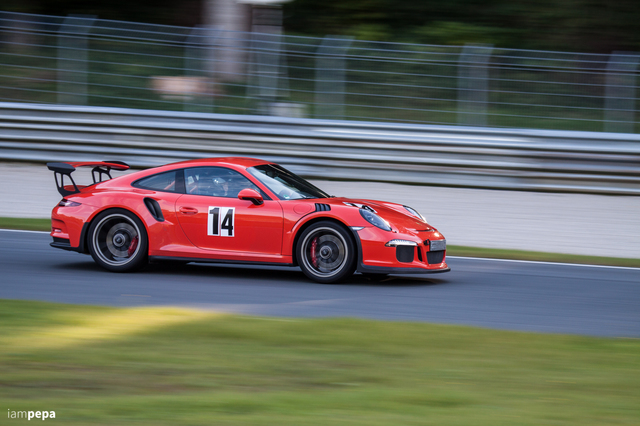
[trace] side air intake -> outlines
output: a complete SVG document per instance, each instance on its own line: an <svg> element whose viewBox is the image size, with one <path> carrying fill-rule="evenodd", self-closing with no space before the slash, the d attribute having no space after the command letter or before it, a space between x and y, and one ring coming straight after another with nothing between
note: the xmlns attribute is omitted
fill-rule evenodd
<svg viewBox="0 0 640 426"><path fill-rule="evenodd" d="M144 202L147 208L151 214L158 222L162 222L165 220L163 216L162 211L157 201L151 198L144 198Z"/></svg>
<svg viewBox="0 0 640 426"><path fill-rule="evenodd" d="M322 211L329 211L331 210L331 206L327 204L315 203L316 208L315 212Z"/></svg>

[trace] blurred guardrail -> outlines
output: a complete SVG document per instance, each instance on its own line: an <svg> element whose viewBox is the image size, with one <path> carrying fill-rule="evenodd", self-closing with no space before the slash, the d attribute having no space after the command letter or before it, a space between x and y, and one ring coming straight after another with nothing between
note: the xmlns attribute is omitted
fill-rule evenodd
<svg viewBox="0 0 640 426"><path fill-rule="evenodd" d="M15 103L0 103L0 158L26 161L121 160L140 167L152 166L185 159L219 156L254 156L279 162L306 177L504 189L561 191L640 195L640 135L566 131L492 129L477 127L400 124L239 115Z"/></svg>
<svg viewBox="0 0 640 426"><path fill-rule="evenodd" d="M0 12L0 100L220 113L294 116L312 118L499 127L597 131L632 133L640 131L637 86L640 58L636 53L593 54L509 49L489 46L445 46L363 41L337 36L318 38L292 36L278 33L249 33L224 31L210 27L190 28L104 20L88 16L50 16Z"/></svg>

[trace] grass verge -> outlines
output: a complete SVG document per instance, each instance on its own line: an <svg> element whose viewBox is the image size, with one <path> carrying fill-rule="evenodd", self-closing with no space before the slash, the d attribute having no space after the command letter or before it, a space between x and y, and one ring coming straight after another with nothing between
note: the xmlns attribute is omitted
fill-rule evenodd
<svg viewBox="0 0 640 426"><path fill-rule="evenodd" d="M14 218L0 217L0 229L12 229L23 230L44 231L51 232L51 219L44 219L22 218Z"/></svg>
<svg viewBox="0 0 640 426"><path fill-rule="evenodd" d="M567 263L601 265L631 267L640 267L640 259L607 257L551 253L519 250L505 249L479 248L453 245L447 245L447 256L459 256L502 259L524 260Z"/></svg>
<svg viewBox="0 0 640 426"><path fill-rule="evenodd" d="M620 258L577 255L552 253L538 252L518 250L482 248L449 245L447 249L447 255L452 256L461 256L506 259L540 261L567 263L604 265L612 266L640 267L640 259ZM38 219L10 218L0 217L0 229L14 229L44 231L50 231L50 219Z"/></svg>
<svg viewBox="0 0 640 426"><path fill-rule="evenodd" d="M55 411L58 423L78 425L134 424L139 425L225 425L248 424L275 425L536 425L632 425L640 418L640 341L633 339L612 339L499 331L468 327L347 319L310 319L292 320L227 315L172 308L111 308L0 300L0 401L7 412L26 410Z"/></svg>

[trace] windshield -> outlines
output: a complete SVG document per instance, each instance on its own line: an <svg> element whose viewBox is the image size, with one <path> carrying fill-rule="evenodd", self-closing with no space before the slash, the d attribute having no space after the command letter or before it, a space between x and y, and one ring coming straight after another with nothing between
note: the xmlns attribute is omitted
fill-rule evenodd
<svg viewBox="0 0 640 426"><path fill-rule="evenodd" d="M282 200L288 200L308 198L312 199L317 198L329 198L329 195L298 176L279 165L273 164L268 164L247 168L248 171Z"/></svg>

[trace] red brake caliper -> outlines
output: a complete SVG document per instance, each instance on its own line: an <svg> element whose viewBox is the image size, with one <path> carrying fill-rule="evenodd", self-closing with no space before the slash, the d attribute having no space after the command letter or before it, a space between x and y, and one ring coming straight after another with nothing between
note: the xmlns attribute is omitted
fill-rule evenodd
<svg viewBox="0 0 640 426"><path fill-rule="evenodd" d="M138 240L138 236L137 236L133 238L127 252L129 257L134 253L137 247L139 239Z"/></svg>
<svg viewBox="0 0 640 426"><path fill-rule="evenodd" d="M312 264L316 268L318 268L318 261L316 256L317 242L317 237L312 240L311 247L311 251L310 255Z"/></svg>

